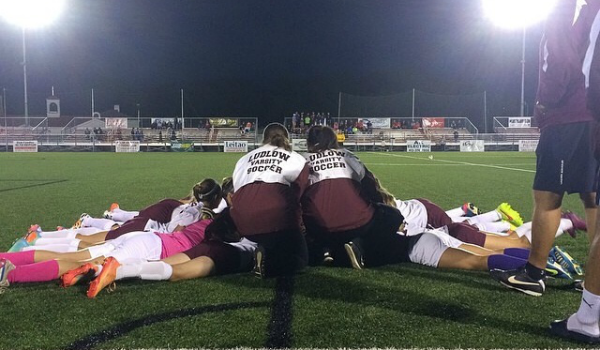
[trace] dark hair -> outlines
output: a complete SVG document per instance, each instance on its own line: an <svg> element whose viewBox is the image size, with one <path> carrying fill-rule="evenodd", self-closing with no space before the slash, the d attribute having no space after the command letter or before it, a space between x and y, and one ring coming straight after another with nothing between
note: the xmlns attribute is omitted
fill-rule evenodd
<svg viewBox="0 0 600 350"><path fill-rule="evenodd" d="M221 187L222 189L222 195L225 199L226 198L228 194L232 193L234 190L232 177L226 177L222 179Z"/></svg>
<svg viewBox="0 0 600 350"><path fill-rule="evenodd" d="M229 208L225 208L222 212L215 217L213 221L207 227L205 231L205 240L213 240L232 243L235 242L239 242L241 238L233 221L230 215Z"/></svg>
<svg viewBox="0 0 600 350"><path fill-rule="evenodd" d="M314 153L330 149L336 149L340 148L337 140L337 136L335 132L331 127L327 126L318 125L310 128L308 132L307 143L308 151Z"/></svg>
<svg viewBox="0 0 600 350"><path fill-rule="evenodd" d="M217 207L222 198L222 193L220 185L213 179L208 178L198 183L194 186L192 190L192 194L197 203L203 202L204 206L210 208L208 209L213 209Z"/></svg>
<svg viewBox="0 0 600 350"><path fill-rule="evenodd" d="M263 135L263 139L262 143L265 145L267 144L282 148L288 151L291 151L291 147L289 138L289 134L286 128L282 124L278 123L270 123L264 130Z"/></svg>

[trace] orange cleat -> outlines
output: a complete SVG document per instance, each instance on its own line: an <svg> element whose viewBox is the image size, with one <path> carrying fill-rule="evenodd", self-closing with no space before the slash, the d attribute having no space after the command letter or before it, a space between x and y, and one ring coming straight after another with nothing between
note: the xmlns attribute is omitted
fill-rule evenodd
<svg viewBox="0 0 600 350"><path fill-rule="evenodd" d="M66 288L67 288L76 284L84 277L88 276L92 273L95 274L98 269L95 264L87 263L79 267L66 272L60 278L60 286Z"/></svg>
<svg viewBox="0 0 600 350"><path fill-rule="evenodd" d="M113 257L108 257L104 262L102 266L102 270L96 279L91 282L87 294L87 298L95 298L100 291L115 281L116 277L116 273L118 268L121 264Z"/></svg>
<svg viewBox="0 0 600 350"><path fill-rule="evenodd" d="M120 208L118 203L114 202L116 203L112 203L109 208L109 212L111 212L115 210L115 209L119 209Z"/></svg>

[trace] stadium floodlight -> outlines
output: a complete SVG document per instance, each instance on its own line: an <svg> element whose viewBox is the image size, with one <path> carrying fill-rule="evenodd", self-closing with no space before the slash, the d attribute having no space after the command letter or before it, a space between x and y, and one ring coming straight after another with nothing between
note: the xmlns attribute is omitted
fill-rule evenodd
<svg viewBox="0 0 600 350"><path fill-rule="evenodd" d="M26 29L33 29L42 27L50 24L56 20L62 12L65 6L66 0L0 0L0 16L9 23L16 25L22 28L23 71L24 83L24 114L26 126L29 126L28 100L27 79L26 31Z"/></svg>
<svg viewBox="0 0 600 350"><path fill-rule="evenodd" d="M500 27L510 29L519 29L523 31L522 53L521 98L520 115L524 116L525 101L524 100L525 64L526 36L526 28L542 21L547 17L556 5L557 0L482 0L483 10L486 17Z"/></svg>

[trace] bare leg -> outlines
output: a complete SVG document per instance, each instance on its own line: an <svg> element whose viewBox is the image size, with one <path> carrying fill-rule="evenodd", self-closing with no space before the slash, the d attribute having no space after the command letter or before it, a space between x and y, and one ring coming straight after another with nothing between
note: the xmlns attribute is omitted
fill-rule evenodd
<svg viewBox="0 0 600 350"><path fill-rule="evenodd" d="M485 243L484 248L495 251L501 251L506 248L530 248L530 244L526 237L514 238L499 236L492 234L488 234ZM551 249L549 247L548 251Z"/></svg>
<svg viewBox="0 0 600 350"><path fill-rule="evenodd" d="M39 262L56 259L60 260L75 261L79 261L91 259L91 256L88 250L83 250L75 252L67 253L60 253L48 251L40 250L36 250L34 254L34 262Z"/></svg>
<svg viewBox="0 0 600 350"><path fill-rule="evenodd" d="M534 200L534 210L532 224L532 236L531 251L529 259L529 263L540 269L544 269L546 265L548 253L552 247L557 230L559 226L561 215L561 206L563 195L545 191L541 191L533 190Z"/></svg>
<svg viewBox="0 0 600 350"><path fill-rule="evenodd" d="M188 255L181 253L177 253L179 254L176 254L161 260L162 261L168 264L173 266L178 264L182 264L186 262L190 261L190 259Z"/></svg>
<svg viewBox="0 0 600 350"><path fill-rule="evenodd" d="M461 269L470 270L487 270L488 266L487 262L488 258L487 256L477 255L469 252L465 250L452 248L449 248L444 251L438 263L438 267L441 268Z"/></svg>
<svg viewBox="0 0 600 350"><path fill-rule="evenodd" d="M82 241L80 242L93 243L97 243L104 242L108 233L108 231L103 231L90 235L84 236L86 235L77 234L75 238L76 238Z"/></svg>
<svg viewBox="0 0 600 350"><path fill-rule="evenodd" d="M470 244L466 243L461 245L458 249L464 250L470 252L474 254L487 256L488 255L496 254L498 252L488 249L472 244Z"/></svg>
<svg viewBox="0 0 600 350"><path fill-rule="evenodd" d="M585 289L592 293L596 295L600 295L600 235L596 234L593 238L590 248L589 256L586 268ZM596 232L600 232L600 211L598 211L596 218ZM588 232L590 231L590 227L588 227Z"/></svg>
<svg viewBox="0 0 600 350"><path fill-rule="evenodd" d="M596 211L597 213L597 207L595 203L596 197L596 193L584 193L579 195L582 201L584 206L586 218L586 222L588 229L587 233L590 244L593 240L595 231L593 228L598 227L596 222L597 218Z"/></svg>
<svg viewBox="0 0 600 350"><path fill-rule="evenodd" d="M178 264L173 266L173 272L171 277L169 280L174 282L175 281L198 278L205 277L209 276L214 273L215 269L215 265L213 260L205 256L201 256L190 261L182 264Z"/></svg>

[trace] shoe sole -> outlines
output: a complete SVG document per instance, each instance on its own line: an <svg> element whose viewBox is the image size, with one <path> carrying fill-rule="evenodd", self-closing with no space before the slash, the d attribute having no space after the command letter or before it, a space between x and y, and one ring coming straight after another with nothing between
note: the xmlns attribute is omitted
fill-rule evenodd
<svg viewBox="0 0 600 350"><path fill-rule="evenodd" d="M558 248L554 252L554 257L557 263L563 267L566 270L573 274L578 276L583 275L583 271L579 263L575 263L573 258L567 253Z"/></svg>
<svg viewBox="0 0 600 350"><path fill-rule="evenodd" d="M103 272L101 272L99 276L91 283L87 293L87 298L95 298L101 290L102 290L110 284L115 281L116 277L116 272L117 267L113 268L106 266L103 267ZM104 273L104 271L108 271Z"/></svg>
<svg viewBox="0 0 600 350"><path fill-rule="evenodd" d="M256 253L256 266L254 270L254 272L255 276L262 279L266 277L265 276L263 272L264 268L262 265L263 263L263 255L262 251L258 250Z"/></svg>
<svg viewBox="0 0 600 350"><path fill-rule="evenodd" d="M594 338L590 336L576 332L568 330L569 329L560 328L556 325L552 324L550 326L550 332L554 335L559 337L578 341L583 343L592 344L600 344L600 338Z"/></svg>
<svg viewBox="0 0 600 350"><path fill-rule="evenodd" d="M350 244L345 244L344 247L347 254L350 260L351 264L353 268L358 270L362 270L362 267L357 258L355 253Z"/></svg>
<svg viewBox="0 0 600 350"><path fill-rule="evenodd" d="M13 263L7 260L5 262L4 269L2 275L0 275L0 282L3 278L4 282L0 283L0 287L2 288L6 288L10 286L10 284L8 281L8 275L11 271L15 269L16 267Z"/></svg>
<svg viewBox="0 0 600 350"><path fill-rule="evenodd" d="M89 272L95 272L95 271L92 267L88 268L84 271L79 272L75 275L71 277L70 278L68 282L68 283L64 281L70 277L67 275L69 272L65 273L61 278L61 287L66 288L68 288L76 284L80 281L85 277L91 273Z"/></svg>
<svg viewBox="0 0 600 350"><path fill-rule="evenodd" d="M510 285L502 281L500 281L501 284L508 288L516 290L528 295L533 296L539 297L543 295L543 293L541 293L524 289L516 287L512 285Z"/></svg>

